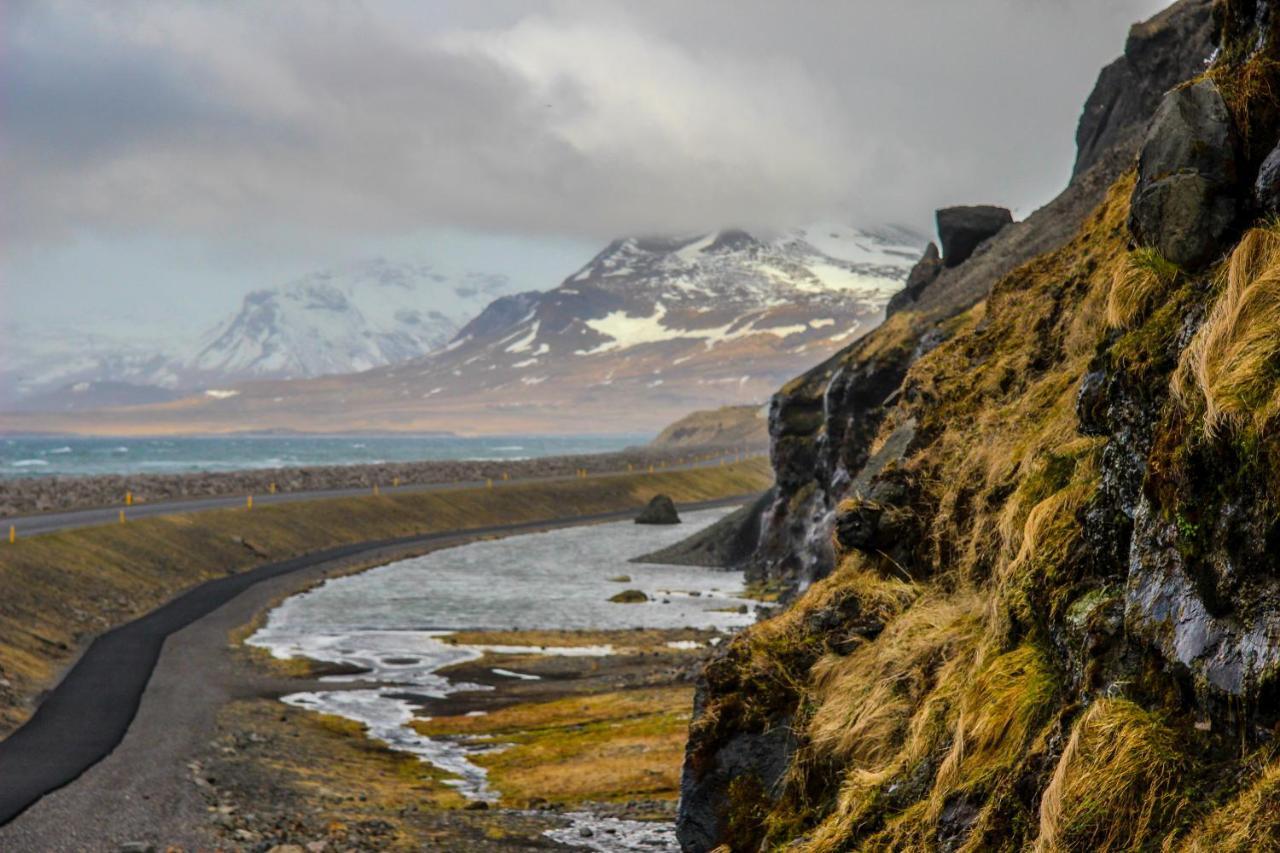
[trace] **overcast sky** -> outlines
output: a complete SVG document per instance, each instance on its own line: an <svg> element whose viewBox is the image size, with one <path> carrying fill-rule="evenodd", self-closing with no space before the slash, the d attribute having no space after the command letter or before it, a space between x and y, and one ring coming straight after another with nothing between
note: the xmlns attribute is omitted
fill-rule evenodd
<svg viewBox="0 0 1280 853"><path fill-rule="evenodd" d="M617 234L795 226L822 219L928 228L935 207L956 203L999 202L1023 215L1052 196L1070 175L1075 118L1101 67L1120 53L1128 25L1165 5L1157 0L676 0L553 2L497 0L255 0L251 2L0 2L0 264L0 308L9 320L85 322L206 326L252 288L273 285L314 269L376 255L512 276L515 287L551 287Z"/></svg>

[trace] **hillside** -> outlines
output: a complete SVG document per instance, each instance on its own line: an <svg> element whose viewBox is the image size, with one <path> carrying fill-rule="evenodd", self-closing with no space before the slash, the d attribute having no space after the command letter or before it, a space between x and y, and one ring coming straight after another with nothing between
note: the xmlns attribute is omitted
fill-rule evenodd
<svg viewBox="0 0 1280 853"><path fill-rule="evenodd" d="M649 445L656 448L705 447L768 447L767 421L760 406L749 405L745 406L728 406L717 409L693 412L668 426Z"/></svg>
<svg viewBox="0 0 1280 853"><path fill-rule="evenodd" d="M1280 146L1280 10L1269 4L1185 0L1132 31L1124 58L1104 72L1083 119L1082 158L1065 194L957 268L938 275L916 302L861 341L782 389L771 406L778 498L764 515L763 547L751 571L794 598L789 609L742 634L706 666L700 683L685 766L679 833L685 849L892 850L1275 850L1280 843L1280 768L1275 743L1280 662L1280 566L1277 562L1280 359L1276 282L1280 272Z"/></svg>

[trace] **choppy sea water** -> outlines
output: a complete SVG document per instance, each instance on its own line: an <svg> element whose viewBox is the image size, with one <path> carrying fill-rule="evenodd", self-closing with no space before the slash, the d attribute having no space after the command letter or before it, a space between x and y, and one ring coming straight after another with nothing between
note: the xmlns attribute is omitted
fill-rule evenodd
<svg viewBox="0 0 1280 853"><path fill-rule="evenodd" d="M0 478L110 474L158 474L434 460L510 460L572 454L609 452L645 443L652 437L646 434L625 435L456 437L452 436L266 436L146 438L0 437Z"/></svg>
<svg viewBox="0 0 1280 853"><path fill-rule="evenodd" d="M460 792L473 799L496 800L481 768L469 760L478 748L463 741L426 738L409 727L415 708L406 696L438 698L480 686L452 682L437 672L444 667L480 657L484 648L446 644L440 637L458 629L516 629L520 630L712 627L731 631L753 622L751 615L725 611L744 602L732 595L742 587L741 575L694 567L630 564L628 559L671 544L714 522L731 510L719 509L686 514L684 524L670 527L643 526L628 522L572 528L463 545L333 580L284 601L248 641L280 658L303 657L367 669L364 674L324 678L334 689L289 695L283 700L295 706L346 717L366 725L369 735L395 749L412 753L451 773ZM671 826L598 818L582 814L557 838L603 851L652 850L675 845ZM608 598L623 589L640 589L650 596L646 604L613 604ZM552 654L607 655L609 647L510 650ZM391 685L370 689L343 685L372 680ZM523 673L495 669L496 674L514 678L530 677ZM625 574L632 579L624 584L610 579ZM585 827L592 830L589 840L577 834Z"/></svg>

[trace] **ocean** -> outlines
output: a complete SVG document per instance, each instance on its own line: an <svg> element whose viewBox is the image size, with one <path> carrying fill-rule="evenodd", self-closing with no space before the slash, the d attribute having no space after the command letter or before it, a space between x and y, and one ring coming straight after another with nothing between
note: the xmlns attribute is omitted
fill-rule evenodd
<svg viewBox="0 0 1280 853"><path fill-rule="evenodd" d="M653 436L646 434L550 436L523 435L475 437L438 436L259 436L143 438L19 437L0 438L0 478L113 474L152 474L264 469L285 467L441 460L512 460L573 454L610 452L645 443Z"/></svg>

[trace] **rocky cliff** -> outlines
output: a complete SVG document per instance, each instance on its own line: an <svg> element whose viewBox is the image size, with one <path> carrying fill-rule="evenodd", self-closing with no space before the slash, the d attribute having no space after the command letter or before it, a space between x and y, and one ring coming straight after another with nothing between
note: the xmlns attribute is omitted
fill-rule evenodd
<svg viewBox="0 0 1280 853"><path fill-rule="evenodd" d="M684 848L835 850L1280 850L1280 485L1280 230L1273 219L1280 126L1280 10L1264 0L1184 1L1132 31L1124 58L1104 71L1082 118L1078 170L1066 192L1028 220L1005 227L959 266L931 271L932 281L881 328L785 387L772 401L771 429L778 488L751 571L761 579L789 584L797 597L787 610L744 633L708 664L700 682L685 768L679 832Z"/></svg>

